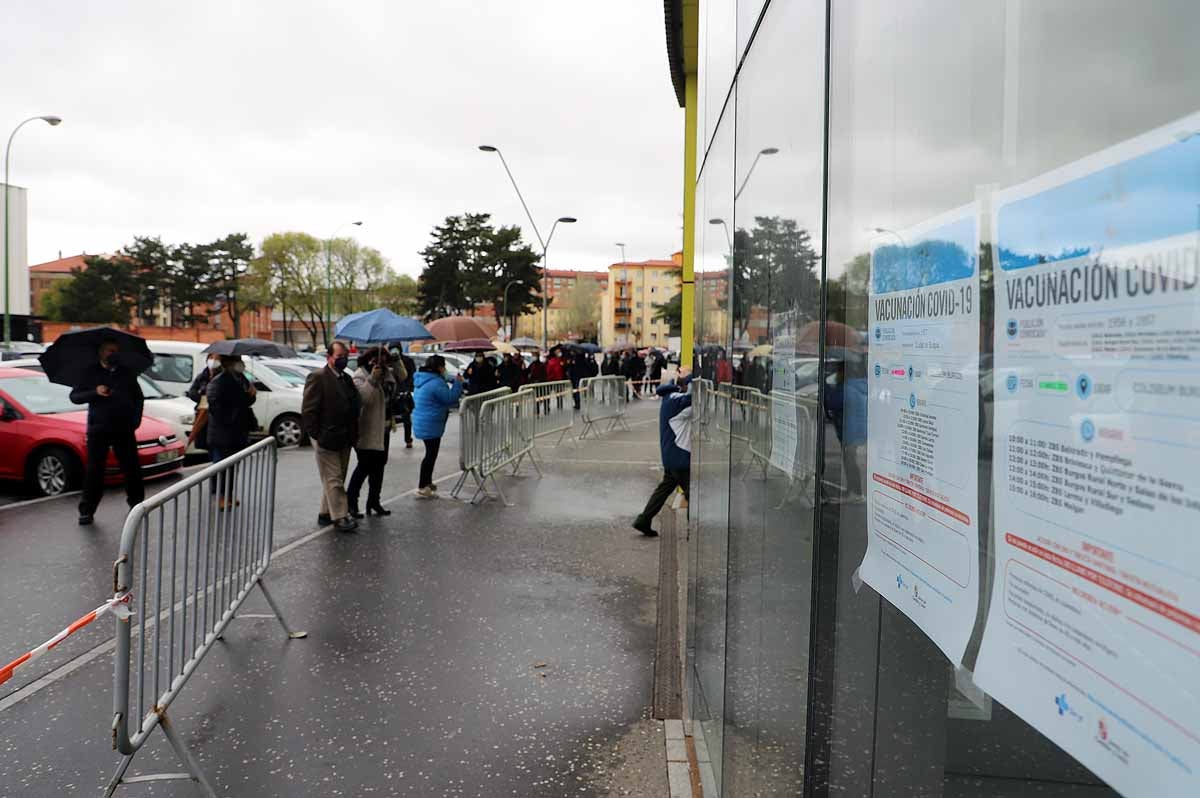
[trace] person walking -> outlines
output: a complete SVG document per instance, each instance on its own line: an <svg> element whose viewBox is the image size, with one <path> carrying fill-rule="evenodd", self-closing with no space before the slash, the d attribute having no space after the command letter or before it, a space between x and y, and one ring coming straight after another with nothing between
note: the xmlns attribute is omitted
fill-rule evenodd
<svg viewBox="0 0 1200 798"><path fill-rule="evenodd" d="M357 529L358 523L349 513L345 483L351 449L357 441L361 399L352 379L346 372L349 350L344 342L334 340L327 349L325 367L310 373L306 379L302 402L302 426L312 441L318 470L322 484L322 497L318 518L320 527L334 523L339 531L350 532Z"/></svg>
<svg viewBox="0 0 1200 798"><path fill-rule="evenodd" d="M390 434L393 420L390 408L396 392L396 372L388 366L386 353L379 349L371 349L359 357L353 380L363 405L359 420L359 433L356 445L357 463L348 483L347 496L349 513L355 519L363 517L359 509L359 498L363 482L368 483L368 495L365 508L367 514L386 516L392 514L381 505L382 484L390 443Z"/></svg>
<svg viewBox="0 0 1200 798"><path fill-rule="evenodd" d="M466 381L466 393L473 395L493 390L498 386L496 370L491 360L482 352L476 352L472 363L468 365L464 373Z"/></svg>
<svg viewBox="0 0 1200 798"><path fill-rule="evenodd" d="M423 441L426 453L421 463L417 495L422 498L435 498L437 487L433 480L433 473L450 408L456 404L463 392L463 383L460 375L456 375L452 385L447 383L445 360L439 355L432 355L415 375L413 423L415 437Z"/></svg>
<svg viewBox="0 0 1200 798"><path fill-rule="evenodd" d="M659 413L659 427L661 456L664 473L662 479L651 495L644 509L634 520L632 527L648 537L654 537L658 534L650 524L676 488L682 489L685 499L689 498L690 472L690 430L692 409L692 395L688 389L691 383L690 368L681 365L676 381L659 386L656 393L662 400Z"/></svg>
<svg viewBox="0 0 1200 798"><path fill-rule="evenodd" d="M136 373L118 363L117 356L120 345L115 339L105 339L98 345L97 362L88 367L68 396L73 404L88 404L86 452L86 469L81 499L78 506L78 523L82 526L91 525L103 494L107 455L111 447L122 472L128 506L132 507L144 500L144 489L137 453L136 431L142 421L144 398Z"/></svg>
<svg viewBox="0 0 1200 798"><path fill-rule="evenodd" d="M212 463L226 459L249 445L250 431L257 426L251 407L256 401L256 388L245 375L245 365L240 356L219 356L219 371L209 381L206 388L207 410L207 422L206 442ZM234 468L229 468L210 483L210 490L217 498L218 511L234 507L237 502L233 495L235 477Z"/></svg>

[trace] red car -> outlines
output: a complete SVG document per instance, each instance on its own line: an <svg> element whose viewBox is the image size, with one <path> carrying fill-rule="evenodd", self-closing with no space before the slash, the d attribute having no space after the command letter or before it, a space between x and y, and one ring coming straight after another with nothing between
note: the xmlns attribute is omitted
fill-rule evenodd
<svg viewBox="0 0 1200 798"><path fill-rule="evenodd" d="M58 495L79 485L86 465L86 432L87 408L69 400L70 388L49 382L44 375L33 371L0 366L0 479L23 480L40 495ZM137 431L138 455L144 479L148 479L177 472L183 467L185 445L166 422L145 416ZM106 464L105 484L121 484L121 476L117 461L110 450Z"/></svg>

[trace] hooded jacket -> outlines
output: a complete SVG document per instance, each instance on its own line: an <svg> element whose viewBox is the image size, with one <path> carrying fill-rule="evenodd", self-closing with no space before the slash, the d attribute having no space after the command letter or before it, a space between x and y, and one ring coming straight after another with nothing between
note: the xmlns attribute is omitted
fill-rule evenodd
<svg viewBox="0 0 1200 798"><path fill-rule="evenodd" d="M674 383L665 384L659 387L656 392L661 399L659 423L661 457L664 469L668 471L690 470L690 436L681 437L680 433L685 429L690 429L690 417L692 405L692 395L686 390L692 381L689 376L682 387Z"/></svg>
<svg viewBox="0 0 1200 798"><path fill-rule="evenodd" d="M429 440L443 437L450 408L456 404L462 393L462 381L456 381L451 385L439 374L431 371L419 370L414 377L414 409L412 413L413 437L422 440Z"/></svg>

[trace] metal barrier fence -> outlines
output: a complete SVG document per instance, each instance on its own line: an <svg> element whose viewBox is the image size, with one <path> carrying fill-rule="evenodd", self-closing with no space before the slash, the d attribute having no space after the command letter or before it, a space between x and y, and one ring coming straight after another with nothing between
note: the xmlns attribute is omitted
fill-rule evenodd
<svg viewBox="0 0 1200 798"><path fill-rule="evenodd" d="M819 406L817 396L773 390L768 397L756 392L757 396L751 398L752 416L750 447L753 458L752 466L757 464L762 466L762 478L766 479L772 467L788 477L789 485L776 510L783 506L797 486L807 486L816 476L816 443Z"/></svg>
<svg viewBox="0 0 1200 798"><path fill-rule="evenodd" d="M536 401L535 426L534 437L540 437L559 433L558 444L573 427L574 421L574 402L571 382L561 381L528 384L520 391L532 393Z"/></svg>
<svg viewBox="0 0 1200 798"><path fill-rule="evenodd" d="M693 418L698 420L697 439L702 440L710 440L709 428L715 414L718 418L718 428L721 428L719 404L724 405L727 414L727 405L723 400L719 401L713 382L703 378L696 378L693 382Z"/></svg>
<svg viewBox="0 0 1200 798"><path fill-rule="evenodd" d="M757 408L756 403L763 395L756 389L749 386L726 384L722 384L718 390L728 395L729 407L728 416L721 417L728 423L728 430L731 438L745 442L749 442L753 431L754 417Z"/></svg>
<svg viewBox="0 0 1200 798"><path fill-rule="evenodd" d="M471 500L472 504L482 496L487 498L486 482L490 478L498 496L506 506L510 506L495 475L510 464L515 475L527 455L541 476L541 469L533 455L533 448L536 431L535 394L526 390L517 393L490 399L480 407L477 430L479 461L476 474L477 488Z"/></svg>
<svg viewBox="0 0 1200 798"><path fill-rule="evenodd" d="M456 498L470 475L475 477L478 483L481 479L478 472L481 453L479 449L482 440L479 434L480 409L487 400L511 394L507 386L478 394L474 394L461 398L458 410L460 429L460 447L459 464L462 472L450 494Z"/></svg>
<svg viewBox="0 0 1200 798"><path fill-rule="evenodd" d="M611 431L619 426L629 429L624 418L628 402L626 390L626 381L623 377L612 375L586 378L580 383L581 399L581 417L584 423L584 427L579 436L580 440L586 438L589 430L598 434L596 427L597 422L608 420L610 424L607 431Z"/></svg>
<svg viewBox="0 0 1200 798"><path fill-rule="evenodd" d="M291 639L306 636L289 628L263 581L273 548L276 448L274 438L268 438L167 488L131 509L123 528L118 558L114 565L114 590L117 595L130 594L133 617L117 618L114 687L113 745L124 757L104 794L111 797L122 783L191 779L205 796L216 798L216 793L168 720L167 710L233 618L276 618ZM155 729L160 727L187 772L177 774L125 775L133 759ZM243 603L257 586L273 614L237 614Z"/></svg>

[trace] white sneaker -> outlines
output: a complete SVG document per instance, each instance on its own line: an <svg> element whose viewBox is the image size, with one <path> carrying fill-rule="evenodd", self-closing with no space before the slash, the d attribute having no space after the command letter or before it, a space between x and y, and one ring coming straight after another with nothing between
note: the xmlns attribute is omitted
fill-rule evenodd
<svg viewBox="0 0 1200 798"><path fill-rule="evenodd" d="M416 496L419 498L434 498L437 496L431 488L427 486L428 487L419 488L416 492Z"/></svg>

